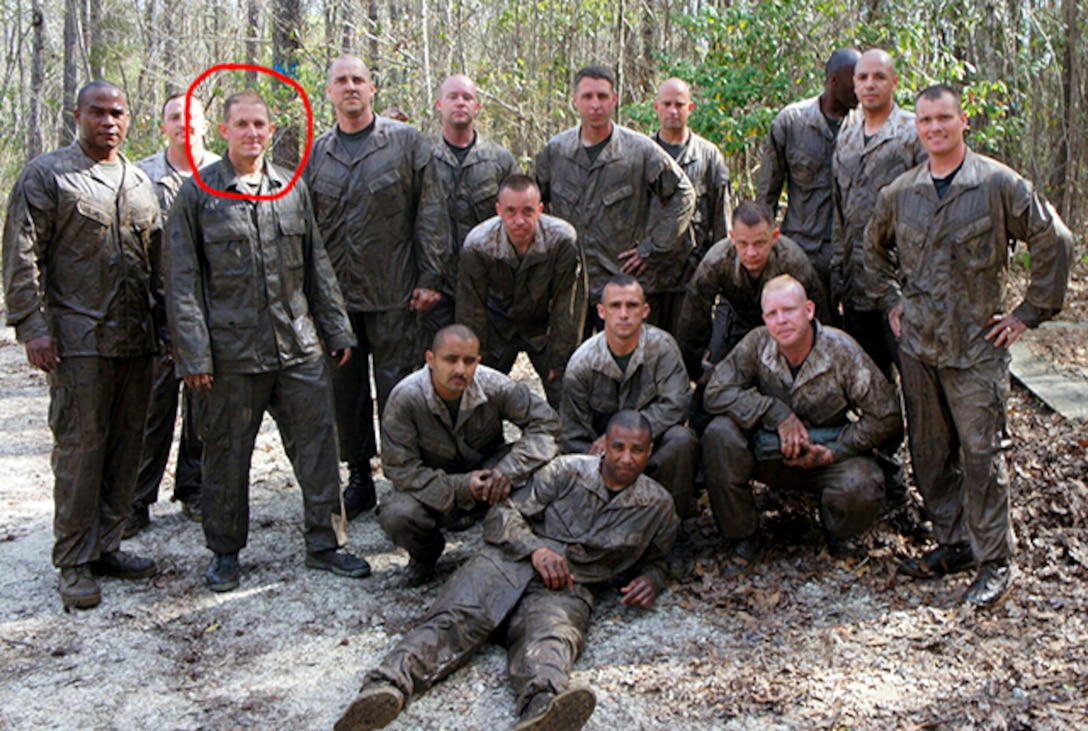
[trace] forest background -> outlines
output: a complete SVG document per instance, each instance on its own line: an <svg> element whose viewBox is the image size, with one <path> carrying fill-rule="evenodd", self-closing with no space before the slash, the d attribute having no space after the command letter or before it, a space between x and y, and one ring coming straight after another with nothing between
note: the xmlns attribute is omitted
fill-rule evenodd
<svg viewBox="0 0 1088 731"><path fill-rule="evenodd" d="M222 63L250 63L276 68L299 80L312 99L316 135L334 123L334 112L323 96L328 61L344 51L358 53L371 63L379 89L375 108L401 107L424 132L436 132L440 124L434 106L438 86L449 73L465 72L478 82L485 107L479 123L483 133L508 146L527 168L551 135L578 122L569 100L572 76L583 64L602 63L618 72L619 121L649 133L658 126L650 105L658 83L670 74L693 82L697 104L692 128L722 147L738 201L753 193L763 138L776 112L788 103L820 92L825 58L836 46L885 47L899 60L899 104L912 109L914 92L938 80L965 89L972 146L1012 165L1036 184L1078 233L1088 214L1086 156L1088 150L1085 15L1075 0L925 0L903 3L867 0L407 0L0 0L0 29L4 46L0 108L0 192L4 198L27 159L71 141L74 92L91 78L106 78L125 89L133 114L125 153L135 160L160 148L159 113L166 96L183 91L208 67ZM305 139L305 112L294 91L263 74L215 73L197 92L218 115L218 100L249 82L271 95L279 119L275 153L277 161L293 168Z"/></svg>

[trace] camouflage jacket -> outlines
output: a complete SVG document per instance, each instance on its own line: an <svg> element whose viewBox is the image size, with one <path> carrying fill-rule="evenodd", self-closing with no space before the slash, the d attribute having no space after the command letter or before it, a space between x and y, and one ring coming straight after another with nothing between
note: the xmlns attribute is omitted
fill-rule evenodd
<svg viewBox="0 0 1088 731"><path fill-rule="evenodd" d="M536 549L547 547L565 557L578 585L597 584L614 580L626 581L642 575L650 579L657 594L665 588L665 562L674 544L679 525L672 498L661 485L643 474L613 498L601 475L601 458L582 455L567 455L558 457L539 469L525 486L491 509L484 521L484 541L500 549L507 560L526 561Z"/></svg>
<svg viewBox="0 0 1088 731"><path fill-rule="evenodd" d="M456 267L450 240L448 214L436 166L432 162L431 145L415 127L379 116L360 154L352 160L340 140L336 126L316 139L303 177L312 191L317 222L349 310L367 312L406 308L415 287L453 292L452 284L444 283L444 273Z"/></svg>
<svg viewBox="0 0 1088 731"><path fill-rule="evenodd" d="M167 299L174 344L175 371L181 377L204 373L255 373L272 371L320 358L323 344L331 352L357 344L333 272L315 224L307 188L301 181L283 197L272 201L233 200L209 194L190 179L182 185L167 222ZM228 158L200 170L203 182L214 190L243 192ZM260 195L271 195L287 185L291 175L266 161Z"/></svg>
<svg viewBox="0 0 1088 731"><path fill-rule="evenodd" d="M582 344L570 359L564 376L561 414L563 429L561 444L564 452L588 452L592 443L603 433L611 416L620 410L631 409L639 411L649 420L655 440L670 428L686 421L692 396L691 385L678 347L673 337L663 330L644 323L640 340L628 363L626 372L621 371L609 349L605 333L599 333Z"/></svg>
<svg viewBox="0 0 1088 731"><path fill-rule="evenodd" d="M472 230L461 252L461 266L456 304L456 320L470 327L480 338L481 353L485 351L493 330L506 342L519 336L536 349L548 348L550 369L562 370L580 340L585 316L584 294L585 280L574 229L563 220L544 214L539 220L534 241L524 256L520 258L508 239L501 217L496 216Z"/></svg>
<svg viewBox="0 0 1088 731"><path fill-rule="evenodd" d="M690 182L673 159L647 136L614 124L611 139L592 164L580 140L580 126L554 136L536 159L536 176L549 212L570 222L578 232L578 240L585 258L591 301L597 301L607 278L620 272L619 253L635 248L648 267L639 280L648 293L669 288L668 277L675 275L675 262L684 260L690 250L690 242L680 236L688 227L695 205L695 194ZM660 206L651 213L651 199L657 199Z"/></svg>
<svg viewBox="0 0 1088 731"><path fill-rule="evenodd" d="M459 163L457 158L445 142L443 135L439 133L429 139L439 179L444 192L451 225L454 261L470 231L476 226L496 215L499 185L510 175L521 171L511 153L496 143L477 136L463 163Z"/></svg>
<svg viewBox="0 0 1088 731"><path fill-rule="evenodd" d="M184 181L191 177L191 173L184 173L171 166L164 150L137 161L135 164L149 176L155 187L155 191L164 216L168 213L179 190ZM205 151L200 167L205 167L219 160L219 156L209 151Z"/></svg>
<svg viewBox="0 0 1088 731"><path fill-rule="evenodd" d="M727 236L730 227L732 212L729 172L719 149L712 143L692 131L676 160L695 190L696 201L695 208L688 231L683 234L689 241L684 243L690 249L682 274L675 284L681 292L698 264L714 244ZM660 132L653 139L661 145ZM660 204L653 200L652 205L659 210ZM661 215L655 210L654 215Z"/></svg>
<svg viewBox="0 0 1088 731"><path fill-rule="evenodd" d="M758 180L756 198L777 211L781 192L785 183L788 190L788 205L780 230L811 256L831 237L832 221L832 158L837 138L823 114L818 96L786 106L776 117L766 138ZM844 130L849 120L842 120Z"/></svg>
<svg viewBox="0 0 1088 731"><path fill-rule="evenodd" d="M152 184L146 174L122 157L124 176L119 192L77 142L34 159L23 169L10 195L3 239L3 266L8 325L13 326L21 344L45 335L56 339L59 356L137 357L154 353L165 330L159 251L162 243L161 214Z"/></svg>
<svg viewBox="0 0 1088 731"><path fill-rule="evenodd" d="M545 401L502 373L481 365L477 367L474 379L463 392L456 423L452 423L449 410L434 389L430 369L425 366L402 380L391 393L382 418L382 463L384 472L397 490L409 494L427 506L446 514L455 508L470 509L476 504L470 489L471 471L486 468L497 468L517 486L523 484L535 470L558 454L559 418ZM507 452L503 432L504 419L520 428L521 436Z"/></svg>
<svg viewBox="0 0 1088 731"><path fill-rule="evenodd" d="M861 453L877 448L902 428L898 397L894 388L857 343L846 333L828 326L816 325L814 345L795 378L791 373L790 366L765 326L753 330L716 368L705 392L705 407L709 413L729 415L741 428L751 431L761 428L774 430L793 413L808 427L845 426L836 444L827 445L839 456L847 450Z"/></svg>
<svg viewBox="0 0 1088 731"><path fill-rule="evenodd" d="M1030 328L1060 312L1069 278L1072 236L1055 211L1037 194L1031 184L1007 166L968 150L966 157L943 199L939 199L927 163L908 171L881 192L865 237L866 264L873 271L873 288L869 293L886 312L901 302L905 310L899 347L908 355L933 366L962 368L1008 355L985 339L993 315L1005 312L1004 301L1010 255L1015 240L1025 241L1030 255L1030 281L1024 299L1015 309L1016 316Z"/></svg>
<svg viewBox="0 0 1088 731"><path fill-rule="evenodd" d="M713 313L717 299L721 297L730 303L743 329L750 330L762 325L761 297L764 284L782 274L790 274L804 286L809 298L816 302L818 319L828 323L830 314L825 287L808 258L798 245L785 236L780 236L770 252L766 266L758 279L753 279L740 261L733 241L728 238L714 245L700 264L687 288L687 295L682 307L679 328L679 343L692 378L697 379L702 371L701 363L711 335Z"/></svg>
<svg viewBox="0 0 1088 731"><path fill-rule="evenodd" d="M833 249L831 263L831 282L844 303L855 310L878 310L879 305L866 294L871 287L864 259L864 232L880 190L906 171L927 160L927 155L918 138L913 114L895 106L888 119L866 144L864 137L864 124L858 124L841 130L833 159L835 175Z"/></svg>

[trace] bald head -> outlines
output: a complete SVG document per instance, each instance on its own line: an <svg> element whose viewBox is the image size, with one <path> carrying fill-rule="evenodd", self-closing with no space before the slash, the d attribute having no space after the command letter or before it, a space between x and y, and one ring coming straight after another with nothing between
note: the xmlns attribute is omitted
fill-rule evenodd
<svg viewBox="0 0 1088 731"><path fill-rule="evenodd" d="M477 93L477 86L472 79L462 74L454 74L445 80L441 86L439 96L435 105L441 116L444 134L451 142L462 146L471 143L475 119L482 108Z"/></svg>
<svg viewBox="0 0 1088 731"><path fill-rule="evenodd" d="M338 75L350 72L360 74L365 80L370 81L371 77L370 70L364 61L357 56L350 54L344 54L335 59L330 65L328 73L328 83L331 84Z"/></svg>
<svg viewBox="0 0 1088 731"><path fill-rule="evenodd" d="M825 79L846 71L851 75L857 62L861 55L855 48L841 48L834 51L829 58L825 66Z"/></svg>
<svg viewBox="0 0 1088 731"><path fill-rule="evenodd" d="M690 101L691 87L689 83L676 77L672 77L663 82L658 89L658 99L664 93L678 93L686 96Z"/></svg>
<svg viewBox="0 0 1088 731"><path fill-rule="evenodd" d="M685 142L688 134L688 123L690 115L695 106L691 98L691 86L684 80L677 78L669 78L660 85L653 107L660 121L660 135L662 140L670 144L681 144Z"/></svg>
<svg viewBox="0 0 1088 731"><path fill-rule="evenodd" d="M376 90L369 69L360 57L348 54L340 56L332 62L329 69L326 90L327 97L335 108L340 128L346 132L355 132L365 128L373 120L373 96Z"/></svg>
<svg viewBox="0 0 1088 731"><path fill-rule="evenodd" d="M896 63L892 56L887 51L877 48L868 50L860 55L855 66L864 61L867 67L877 66L882 66L890 74L894 76L897 72Z"/></svg>
<svg viewBox="0 0 1088 731"><path fill-rule="evenodd" d="M854 69L854 89L866 118L867 124L875 121L881 123L891 111L894 104L894 94L898 80L895 61L887 52L881 49L870 49L861 55Z"/></svg>

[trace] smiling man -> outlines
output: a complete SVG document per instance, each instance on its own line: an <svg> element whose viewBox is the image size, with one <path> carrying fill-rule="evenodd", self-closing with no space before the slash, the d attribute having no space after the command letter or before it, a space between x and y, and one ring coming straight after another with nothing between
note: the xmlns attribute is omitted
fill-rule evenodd
<svg viewBox="0 0 1088 731"><path fill-rule="evenodd" d="M1073 237L1056 213L1020 175L998 162L970 151L964 137L969 123L957 90L938 84L922 91L917 98L915 126L930 159L902 175L881 191L865 236L866 263L872 274L869 295L880 304L899 343L900 365L915 479L933 523L938 546L920 558L903 560L902 572L926 579L979 568L963 599L984 609L1000 603L1012 588L1015 541L1010 520L1009 480L1000 446L1008 384L1009 348L1024 332L1060 312L1068 282ZM1030 254L1030 278L1023 300L1009 312L1005 307L1009 262L1015 241L1024 241Z"/></svg>
<svg viewBox="0 0 1088 731"><path fill-rule="evenodd" d="M274 416L303 495L306 566L354 578L370 574L368 562L338 549L341 541L333 520L340 510L336 439L329 374L323 351L340 367L350 359L355 341L338 286L314 220L308 190L301 181L277 200L230 199L207 192L190 179L182 185L168 223L167 290L177 372L194 391L203 445L203 526L207 544L214 554L204 580L214 592L230 591L240 584L238 553L247 543L249 516L249 467L254 444L265 410ZM203 182L214 190L253 196L273 196L287 187L291 174L265 161L265 153L275 129L267 103L253 90L226 97L219 132L228 142L228 156L200 171Z"/></svg>
<svg viewBox="0 0 1088 731"><path fill-rule="evenodd" d="M840 330L815 323L815 304L807 297L802 284L787 274L767 282L761 297L764 326L751 331L715 369L706 389L705 408L717 416L706 429L702 442L708 495L730 562L726 572L735 573L749 568L762 552L758 510L749 481L754 479L770 486L809 489L819 494L821 519L831 555L847 557L856 551L851 539L869 528L882 506L884 476L871 453L901 425L899 402L892 386L854 340ZM755 451L751 445L773 444Z"/></svg>
<svg viewBox="0 0 1088 731"><path fill-rule="evenodd" d="M495 209L498 215L472 229L460 254L461 265L457 301L457 320L480 335L484 364L508 374L520 351L527 353L541 379L550 405L558 409L565 366L579 341L583 328L585 281L574 228L563 220L544 214L537 183L525 175L515 175L503 180Z"/></svg>
<svg viewBox="0 0 1088 731"><path fill-rule="evenodd" d="M417 587L435 578L435 566L445 547L444 530L464 530L484 515L488 507L504 499L513 487L521 486L534 471L557 454L558 416L548 405L525 386L481 364L478 337L464 325L454 324L439 330L426 354L426 365L400 382L392 391L382 422L382 461L384 474L393 483L394 495L379 507L379 521L388 538L410 554L405 583ZM503 420L518 426L522 436L514 443L505 442Z"/></svg>
<svg viewBox="0 0 1088 731"><path fill-rule="evenodd" d="M593 713L596 698L589 688L569 688L569 673L585 645L596 591L620 583L621 604L648 610L664 587L664 562L675 541L679 523L667 492L642 473L653 450L650 423L635 411L620 411L609 420L601 456L570 455L559 457L535 472L529 482L493 507L484 521L484 548L454 574L420 625L403 637L377 668L367 673L362 690L334 728L338 731L364 731L386 727L400 712L409 696L426 690L460 666L505 622L510 678L516 692L521 731L579 731Z"/></svg>
<svg viewBox="0 0 1088 731"><path fill-rule="evenodd" d="M59 591L65 607L89 608L101 603L97 574L139 579L156 573L156 563L119 550L124 525L131 512L149 391L153 354L159 350L159 335L164 332L159 254L161 228L159 208L150 178L119 153L131 118L124 93L112 83L95 80L79 91L75 118L79 138L69 146L33 159L20 175L10 195L3 239L4 286L8 325L13 327L31 365L47 373L50 392L49 424L54 436L52 463L54 475L54 565L60 569Z"/></svg>

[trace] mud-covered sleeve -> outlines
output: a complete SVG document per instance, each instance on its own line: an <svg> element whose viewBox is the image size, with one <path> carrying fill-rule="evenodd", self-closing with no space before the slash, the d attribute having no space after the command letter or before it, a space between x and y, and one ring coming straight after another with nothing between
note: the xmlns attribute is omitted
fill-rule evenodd
<svg viewBox="0 0 1088 731"><path fill-rule="evenodd" d="M171 331L176 374L181 377L214 372L210 335L207 321L201 260L203 235L200 220L201 204L197 187L190 179L181 188L168 217L164 250L167 312Z"/></svg>
<svg viewBox="0 0 1088 731"><path fill-rule="evenodd" d="M692 386L678 346L669 335L658 342L660 349L655 376L657 395L646 407L640 409L640 413L650 422L654 439L660 438L670 427L686 422L692 398Z"/></svg>
<svg viewBox="0 0 1088 731"><path fill-rule="evenodd" d="M675 543L680 525L680 521L671 500L662 505L655 524L646 528L654 528L653 537L643 555L631 573L635 576L645 576L652 584L655 594L660 595L667 587L667 560Z"/></svg>
<svg viewBox="0 0 1088 731"><path fill-rule="evenodd" d="M1071 233L1054 209L1037 194L1029 182L1018 176L1006 194L1007 230L1017 239L1025 242L1030 253L1029 285L1023 301L1015 308L1015 314L1027 327L1033 327L1053 317L1061 310L1069 280L1073 238Z"/></svg>
<svg viewBox="0 0 1088 731"><path fill-rule="evenodd" d="M457 291L455 303L455 320L471 329L478 336L480 353L487 353L490 329L487 313L487 302L489 291L486 256L474 247L466 246L461 249Z"/></svg>
<svg viewBox="0 0 1088 731"><path fill-rule="evenodd" d="M758 386L758 377L760 342L760 330L756 329L746 336L716 368L706 388L704 405L709 414L727 414L744 429L751 430L760 427L775 430L781 422L794 413L789 405L779 399L761 393Z"/></svg>
<svg viewBox="0 0 1088 731"><path fill-rule="evenodd" d="M308 187L301 180L298 184L305 223L304 249L306 258L305 287L308 303L325 348L330 352L335 352L358 345L352 329L338 281L335 275L315 219Z"/></svg>
<svg viewBox="0 0 1088 731"><path fill-rule="evenodd" d="M647 141L645 154L649 158L644 165L645 175L644 181L661 204L660 211L648 220L646 236L637 248L640 258L649 259L656 255L670 256L675 253L686 255L685 247L688 241L682 234L687 230L695 209L696 195L692 184L671 156L652 141Z"/></svg>
<svg viewBox="0 0 1088 731"><path fill-rule="evenodd" d="M9 197L3 240L3 280L7 311L6 322L15 329L18 342L25 343L39 337L51 335L46 314L43 263L53 237L56 202L55 184L36 166L29 166L19 177Z"/></svg>
<svg viewBox="0 0 1088 731"><path fill-rule="evenodd" d="M551 146L547 145L542 151L538 153L535 159L535 178L541 194L541 200L545 205L545 212L549 214L553 212L551 201L550 189L552 160L551 159Z"/></svg>
<svg viewBox="0 0 1088 731"><path fill-rule="evenodd" d="M780 113L772 123L764 143L755 199L771 207L772 211L777 212L779 205L779 200L787 175L787 166L785 148L787 133L786 122Z"/></svg>
<svg viewBox="0 0 1088 731"><path fill-rule="evenodd" d="M714 304L720 287L718 269L722 264L721 258L717 255L717 249L713 248L700 263L686 288L686 295L682 304L678 328L678 341L691 380L698 380L702 375L702 361L711 337Z"/></svg>
<svg viewBox="0 0 1088 731"><path fill-rule="evenodd" d="M868 279L869 290L867 294L879 302L885 313L894 308L901 300L895 232L895 207L894 200L889 193L889 188L885 188L878 195L873 214L866 227L864 240L865 264L872 274Z"/></svg>
<svg viewBox="0 0 1088 731"><path fill-rule="evenodd" d="M565 475L560 462L553 460L536 471L524 485L513 490L510 496L490 509L483 522L483 537L485 542L500 547L507 559L520 560L528 557L539 548L546 547L547 543L534 534L529 522L540 517L557 496Z"/></svg>
<svg viewBox="0 0 1088 731"><path fill-rule="evenodd" d="M495 466L516 485L524 483L532 473L557 455L560 424L558 414L541 398L532 393L526 385L508 379L500 392L492 397L498 401L502 417L518 426L522 434L510 450Z"/></svg>
<svg viewBox="0 0 1088 731"><path fill-rule="evenodd" d="M858 453L864 453L879 448L902 429L902 419L898 396L894 387L865 352L859 347L855 347L850 353L841 353L837 359L840 363L839 375L845 380L844 387L853 411L857 414L858 419L847 423L838 440L843 446Z"/></svg>
<svg viewBox="0 0 1088 731"><path fill-rule="evenodd" d="M432 149L420 133L415 140L413 175L414 190L417 198L414 237L417 266L416 288L443 291L444 272L456 270L457 262L450 260L453 250L447 204L437 167L433 159Z"/></svg>
<svg viewBox="0 0 1088 731"><path fill-rule="evenodd" d="M581 261L581 255L573 235L568 239L564 239L557 252L552 278L552 289L550 293L548 347L550 360L549 369L563 371L569 359L577 347L584 328L587 283Z"/></svg>
<svg viewBox="0 0 1088 731"><path fill-rule="evenodd" d="M592 368L580 366L573 356L563 377L563 387L560 411L562 430L560 444L563 453L588 453L591 445L598 435L594 432L593 415L590 409L590 392L592 385Z"/></svg>

